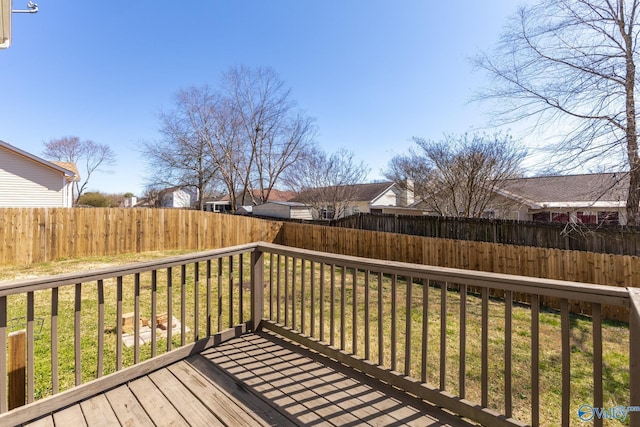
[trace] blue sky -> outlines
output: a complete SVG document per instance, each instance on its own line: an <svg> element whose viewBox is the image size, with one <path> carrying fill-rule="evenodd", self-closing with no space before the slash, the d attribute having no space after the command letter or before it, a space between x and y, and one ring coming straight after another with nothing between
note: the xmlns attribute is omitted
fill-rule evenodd
<svg viewBox="0 0 640 427"><path fill-rule="evenodd" d="M379 179L391 156L406 152L413 136L438 139L445 133L459 133L484 127L488 120L484 106L467 102L485 82L485 74L473 70L468 58L494 45L508 16L515 11L516 3L510 0L444 2L428 0L286 0L114 1L40 0L38 14L13 14L13 46L0 52L0 96L3 102L0 117L0 139L39 156L46 140L71 135L110 145L119 159L111 174L95 174L88 188L111 193L129 191L142 194L146 164L135 146L140 142L158 139L158 112L171 108L174 92L192 85L216 85L222 72L235 65L271 66L292 90L293 97L307 114L317 119L319 145L328 152L345 147L370 166L369 180ZM14 9L26 6L26 0L14 0Z"/></svg>

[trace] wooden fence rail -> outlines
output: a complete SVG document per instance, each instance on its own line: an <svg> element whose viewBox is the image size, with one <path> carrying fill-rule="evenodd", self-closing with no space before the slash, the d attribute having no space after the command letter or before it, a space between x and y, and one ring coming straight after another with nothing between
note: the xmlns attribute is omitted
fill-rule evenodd
<svg viewBox="0 0 640 427"><path fill-rule="evenodd" d="M376 215L362 213L328 222L330 226L373 231L381 231L430 237L541 247L568 250L575 250L626 255L640 256L640 227L635 227L584 225L519 221L427 216Z"/></svg>

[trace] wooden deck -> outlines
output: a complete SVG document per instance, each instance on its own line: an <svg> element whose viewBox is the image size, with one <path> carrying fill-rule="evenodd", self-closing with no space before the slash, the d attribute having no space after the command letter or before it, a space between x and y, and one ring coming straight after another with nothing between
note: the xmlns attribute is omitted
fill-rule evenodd
<svg viewBox="0 0 640 427"><path fill-rule="evenodd" d="M293 425L316 426L354 426L359 425L382 426L475 426L460 418L331 360L310 351L269 332L260 332L236 338L107 391L67 407L27 424L31 426L153 426L258 426L286 426Z"/></svg>

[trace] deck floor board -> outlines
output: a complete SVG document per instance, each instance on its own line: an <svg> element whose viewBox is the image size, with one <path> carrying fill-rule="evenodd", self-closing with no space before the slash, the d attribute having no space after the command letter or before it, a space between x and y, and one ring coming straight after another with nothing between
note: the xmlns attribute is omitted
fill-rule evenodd
<svg viewBox="0 0 640 427"><path fill-rule="evenodd" d="M141 426L139 427L153 426L154 424L140 403L136 398L130 388L124 385L106 392L106 396L114 411L121 425L130 426Z"/></svg>
<svg viewBox="0 0 640 427"><path fill-rule="evenodd" d="M101 394L80 403L80 406L86 422L89 427L108 427L119 424L119 421L105 394Z"/></svg>
<svg viewBox="0 0 640 427"><path fill-rule="evenodd" d="M33 427L98 425L227 426L438 426L470 427L474 425L458 417L274 334L266 331L241 336L199 353L193 354L177 362L110 390L36 420Z"/></svg>

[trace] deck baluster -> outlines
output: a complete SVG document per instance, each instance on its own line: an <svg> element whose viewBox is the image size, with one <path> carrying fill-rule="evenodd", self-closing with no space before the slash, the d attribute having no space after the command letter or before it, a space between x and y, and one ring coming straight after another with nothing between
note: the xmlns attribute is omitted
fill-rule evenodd
<svg viewBox="0 0 640 427"><path fill-rule="evenodd" d="M311 332L310 337L316 337L316 327L315 312L316 298L316 294L315 273L316 263L313 261L311 261L310 266L310 312L310 328Z"/></svg>
<svg viewBox="0 0 640 427"><path fill-rule="evenodd" d="M200 306L199 301L199 284L200 280L199 275L200 275L199 268L199 263L195 261L194 266L194 314L193 312L194 320L194 342L200 340L199 317Z"/></svg>
<svg viewBox="0 0 640 427"><path fill-rule="evenodd" d="M223 259L218 257L217 270L218 283L217 296L217 332L221 332L222 330L223 303L223 292L222 294L223 286Z"/></svg>
<svg viewBox="0 0 640 427"><path fill-rule="evenodd" d="M538 427L540 423L539 420L539 295L533 294L531 296L531 383L531 413L532 419L531 423L532 427Z"/></svg>
<svg viewBox="0 0 640 427"><path fill-rule="evenodd" d="M370 271L366 270L364 274L364 334L365 360L370 360L371 355L370 354L370 310L369 306L370 302Z"/></svg>
<svg viewBox="0 0 640 427"><path fill-rule="evenodd" d="M172 321L173 295L172 277L173 277L172 271L172 267L168 267L167 270L167 327L166 331L167 347L167 352L171 351L172 347L172 335L173 323Z"/></svg>
<svg viewBox="0 0 640 427"><path fill-rule="evenodd" d="M423 279L422 283L423 293L422 327L421 360L421 379L422 383L427 383L428 379L427 375L428 371L427 361L428 359L429 325L428 318L429 320L429 279Z"/></svg>
<svg viewBox="0 0 640 427"><path fill-rule="evenodd" d="M123 342L122 338L123 332L123 326L122 322L123 314L123 277L118 275L116 282L116 326L116 370L118 371L122 369L122 350ZM80 367L76 363L76 371L80 370Z"/></svg>
<svg viewBox="0 0 640 427"><path fill-rule="evenodd" d="M505 291L504 295L505 311L505 351L504 355L505 361L504 365L505 369L504 385L505 389L504 393L505 411L505 415L509 418L513 417L512 410L512 315L513 295L513 291Z"/></svg>
<svg viewBox="0 0 640 427"><path fill-rule="evenodd" d="M234 271L233 256L228 256L228 268L229 272L228 285L228 291L229 295L228 302L229 322L228 327L232 327L234 324L233 308L234 310L233 301L234 301L233 296L233 292L234 282L233 277Z"/></svg>
<svg viewBox="0 0 640 427"><path fill-rule="evenodd" d="M488 406L488 339L489 334L488 327L489 316L488 309L488 301L489 289L483 286L481 293L482 300L481 305L481 322L482 324L481 337L481 404L484 408Z"/></svg>
<svg viewBox="0 0 640 427"><path fill-rule="evenodd" d="M272 251L269 255L269 319L272 320L274 319L274 255Z"/></svg>
<svg viewBox="0 0 640 427"><path fill-rule="evenodd" d="M353 288L352 297L352 354L357 355L358 353L358 316L357 293L357 282L358 268L353 268L352 283Z"/></svg>
<svg viewBox="0 0 640 427"><path fill-rule="evenodd" d="M289 326L289 257L285 255L284 266L284 322L285 326Z"/></svg>
<svg viewBox="0 0 640 427"><path fill-rule="evenodd" d="M320 262L320 285L319 283L320 292L319 299L320 297L319 306L319 323L320 321L319 330L319 337L320 341L325 341L325 264Z"/></svg>
<svg viewBox="0 0 640 427"><path fill-rule="evenodd" d="M306 312L305 308L306 300L305 302L306 281L305 258L301 258L301 280L300 303L301 308L300 331L304 334L306 330L305 317Z"/></svg>
<svg viewBox="0 0 640 427"><path fill-rule="evenodd" d="M151 339L151 358L155 357L157 353L157 338L156 334L157 320L157 270L153 269L151 273L151 326L152 330Z"/></svg>
<svg viewBox="0 0 640 427"><path fill-rule="evenodd" d="M75 386L82 384L82 371L81 356L82 352L81 345L81 291L82 284L78 282L75 286L74 315L74 351L75 355L74 359L75 363ZM121 308L122 294L120 291L119 296L120 309ZM120 319L121 315L117 318Z"/></svg>
<svg viewBox="0 0 640 427"><path fill-rule="evenodd" d="M390 367L392 371L397 371L397 275L393 273L391 284L391 304L390 308L391 314L390 347L391 357Z"/></svg>
<svg viewBox="0 0 640 427"><path fill-rule="evenodd" d="M459 342L460 351L459 352L459 396L464 399L466 395L466 334L467 320L466 316L467 296L467 284L459 284L460 306Z"/></svg>
<svg viewBox="0 0 640 427"><path fill-rule="evenodd" d="M181 264L180 287L180 345L183 346L186 344L186 281L187 277L186 270L186 264Z"/></svg>
<svg viewBox="0 0 640 427"><path fill-rule="evenodd" d="M343 264L341 267L341 276L340 299L340 349L345 351L346 343L346 317L345 319L346 311L346 268Z"/></svg>
<svg viewBox="0 0 640 427"><path fill-rule="evenodd" d="M139 342L140 336L140 273L136 273L134 277L134 364L138 364L140 361L140 346Z"/></svg>
<svg viewBox="0 0 640 427"><path fill-rule="evenodd" d="M561 309L562 363L562 424L564 427L568 427L570 423L570 385L571 381L570 368L571 347L570 342L570 325L568 301L565 297L560 302Z"/></svg>
<svg viewBox="0 0 640 427"><path fill-rule="evenodd" d="M330 267L330 314L329 312L330 318L330 345L334 347L335 341L335 266L333 263Z"/></svg>
<svg viewBox="0 0 640 427"><path fill-rule="evenodd" d="M51 343L51 367L52 389L52 394L57 394L59 390L58 361L58 321L59 299L59 288L55 287L51 289ZM104 329L103 327L99 329L98 334L99 339L98 342L98 376L101 376L102 372L101 368L103 359L103 352L101 352L100 342L100 335L102 332L102 346L104 342ZM102 321L104 325L104 297L102 294L102 308L99 306L99 319L100 317L100 309L102 309ZM101 279L98 283L98 289L100 289ZM7 348L2 346L0 343L0 348ZM98 295L100 302L100 291ZM2 383L0 380L0 388ZM0 350L0 355L3 353ZM0 358L0 364L1 360L1 355Z"/></svg>
<svg viewBox="0 0 640 427"><path fill-rule="evenodd" d="M28 292L27 295L27 369L27 403L30 403L34 401L34 383L35 379L34 358L35 358L34 347L34 292Z"/></svg>
<svg viewBox="0 0 640 427"><path fill-rule="evenodd" d="M291 325L292 329L296 330L297 324L297 300L296 296L297 272L297 258L293 257L292 259L291 288Z"/></svg>
<svg viewBox="0 0 640 427"><path fill-rule="evenodd" d="M593 396L594 400L593 404L595 408L603 408L603 386L602 341L602 331L601 308L601 304L597 303L593 303L591 312L592 316L593 353ZM594 422L594 427L602 427L603 423L603 419L599 417L595 417Z"/></svg>
<svg viewBox="0 0 640 427"><path fill-rule="evenodd" d="M448 282L441 282L440 288L441 288L440 320L440 390L446 390L446 370L447 360L446 356L447 328L447 302Z"/></svg>
<svg viewBox="0 0 640 427"><path fill-rule="evenodd" d="M279 323L281 322L281 266L280 253L277 256L277 270L276 293L276 322Z"/></svg>
<svg viewBox="0 0 640 427"><path fill-rule="evenodd" d="M244 268L243 255L241 252L238 256L239 260L239 264L238 273L239 277L238 302L239 322L240 324L244 322L244 288L243 290L244 284Z"/></svg>
<svg viewBox="0 0 640 427"><path fill-rule="evenodd" d="M412 299L413 277L406 277L406 296L405 333L405 365L404 370L405 376L409 376L411 372L411 360L412 338L412 314L411 310L412 306Z"/></svg>
<svg viewBox="0 0 640 427"><path fill-rule="evenodd" d="M212 263L210 259L206 263L206 333L207 337L212 336L212 320L213 322L212 313Z"/></svg>
<svg viewBox="0 0 640 427"><path fill-rule="evenodd" d="M384 316L383 295L383 272L378 272L377 278L378 300L378 354L378 365L383 367L384 363L384 337L383 320Z"/></svg>

